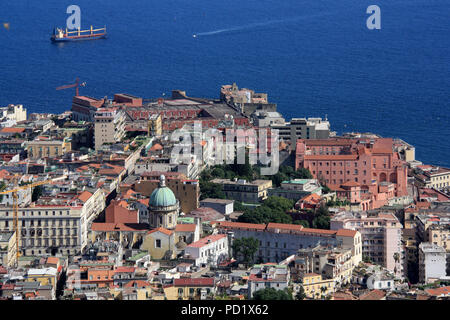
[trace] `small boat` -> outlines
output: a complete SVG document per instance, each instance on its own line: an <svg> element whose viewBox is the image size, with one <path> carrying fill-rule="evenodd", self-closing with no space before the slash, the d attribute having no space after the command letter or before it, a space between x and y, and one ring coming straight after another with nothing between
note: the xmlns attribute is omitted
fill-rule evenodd
<svg viewBox="0 0 450 320"><path fill-rule="evenodd" d="M73 41L92 40L101 39L106 38L107 33L106 32L106 25L104 28L94 29L91 25L91 28L86 30L80 30L80 29L73 31L68 31L67 27L65 30L58 28L54 28L53 33L51 37L51 42L69 42Z"/></svg>

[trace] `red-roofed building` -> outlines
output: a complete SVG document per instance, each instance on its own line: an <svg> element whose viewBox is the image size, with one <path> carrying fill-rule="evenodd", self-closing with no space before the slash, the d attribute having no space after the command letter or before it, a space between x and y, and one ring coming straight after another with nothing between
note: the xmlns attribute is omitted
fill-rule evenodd
<svg viewBox="0 0 450 320"><path fill-rule="evenodd" d="M325 245L336 246L342 245L345 248L351 248L354 265L359 264L362 260L362 249L361 236L359 232L348 231L344 230L332 230L305 228L301 225L276 223L262 224L253 224L224 221L220 221L215 223L220 233L233 232L235 239L253 237L259 241L259 250L256 255L256 258L264 262L279 262L296 253L300 249L309 247L313 247L319 244Z"/></svg>
<svg viewBox="0 0 450 320"><path fill-rule="evenodd" d="M403 196L407 195L407 167L406 162L402 160L397 152L394 151L392 138L378 138L370 140L364 139L332 138L322 140L306 140L298 139L296 149L296 169L303 168L309 169L314 177L329 184L337 185L341 185L347 182L355 182L361 185L370 185L374 182L380 184L383 182L390 182L395 185L395 196Z"/></svg>
<svg viewBox="0 0 450 320"><path fill-rule="evenodd" d="M168 300L192 300L190 299L199 300L205 300L209 294L214 294L215 290L215 283L214 278L183 278L179 279L174 279L173 285L168 285L163 288L165 296Z"/></svg>
<svg viewBox="0 0 450 320"><path fill-rule="evenodd" d="M185 248L185 258L193 261L196 266L207 266L205 265L213 266L217 266L221 262L227 259L229 254L228 247L228 237L224 234L213 234L197 241L192 243Z"/></svg>

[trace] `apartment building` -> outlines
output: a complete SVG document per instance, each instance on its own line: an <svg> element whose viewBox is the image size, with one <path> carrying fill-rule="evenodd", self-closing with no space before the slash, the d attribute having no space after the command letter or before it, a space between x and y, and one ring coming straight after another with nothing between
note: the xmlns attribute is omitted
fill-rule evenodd
<svg viewBox="0 0 450 320"><path fill-rule="evenodd" d="M90 230L90 225L93 221L104 208L104 197L102 189L98 189L94 194L84 192L71 198L69 201L60 201L59 204L47 204L43 201L39 201L32 206L24 207L18 209L19 226L19 250L26 255L44 255L49 253L53 253L69 254L73 255L78 253L86 246ZM0 207L0 230L5 231L13 231L13 209L10 207Z"/></svg>
<svg viewBox="0 0 450 320"><path fill-rule="evenodd" d="M317 247L300 249L295 256L294 261L294 265L292 273L296 278L300 279L303 275L312 273L320 275L324 279L332 279L333 285L338 285L350 283L352 274L355 267L351 248L328 247L321 245L315 246Z"/></svg>
<svg viewBox="0 0 450 320"><path fill-rule="evenodd" d="M335 230L343 229L341 228L356 230L360 232L362 240L362 254L375 263L383 266L399 275L403 275L403 263L405 256L402 241L402 226L395 215L391 213L386 213L378 212L372 213L360 212L342 212L334 216L330 222L330 229Z"/></svg>
<svg viewBox="0 0 450 320"><path fill-rule="evenodd" d="M288 287L290 278L290 273L288 267L285 265L279 265L272 263L265 264L258 264L253 266L250 272L248 280L248 294L249 298L252 298L255 292L267 288L273 288L277 290L283 290Z"/></svg>
<svg viewBox="0 0 450 320"><path fill-rule="evenodd" d="M211 235L192 243L185 248L185 258L189 259L194 261L195 266L205 266L207 265L215 267L221 262L228 258L228 240L226 234L217 234L215 235Z"/></svg>
<svg viewBox="0 0 450 320"><path fill-rule="evenodd" d="M429 242L439 246L443 248L448 252L450 252L450 224L446 224L438 225L432 224L426 231L426 242Z"/></svg>
<svg viewBox="0 0 450 320"><path fill-rule="evenodd" d="M215 283L214 278L182 278L180 279L174 279L172 284L163 287L165 297L168 300L206 300L208 296L215 293Z"/></svg>
<svg viewBox="0 0 450 320"><path fill-rule="evenodd" d="M272 186L272 180L255 180L251 182L241 179L233 181L226 179L221 179L217 178L210 181L213 183L218 184L223 186L223 191L228 199L232 199L246 203L256 203L260 202L264 200L268 197L268 191Z"/></svg>
<svg viewBox="0 0 450 320"><path fill-rule="evenodd" d="M45 158L54 158L62 156L66 153L71 151L71 144L68 139L65 138L61 140L34 140L26 143L27 147L28 154L28 158L35 160Z"/></svg>
<svg viewBox="0 0 450 320"><path fill-rule="evenodd" d="M446 250L439 246L428 242L424 242L419 245L419 281L422 283L426 283L433 282L442 278L446 277Z"/></svg>
<svg viewBox="0 0 450 320"><path fill-rule="evenodd" d="M94 121L94 139L95 149L98 150L103 144L108 143L115 143L120 141L123 137L125 133L125 113L117 107L110 107L108 108L100 108L95 112Z"/></svg>
<svg viewBox="0 0 450 320"><path fill-rule="evenodd" d="M17 256L16 237L16 233L13 231L0 231L0 265L9 268L16 266L17 262Z"/></svg>
<svg viewBox="0 0 450 320"><path fill-rule="evenodd" d="M294 151L295 147L295 144L298 139L328 139L330 136L330 124L327 119L317 118L292 118L290 122L286 122L281 124L277 123L271 124L270 127L272 129L278 130L279 138L286 142L291 142L291 147Z"/></svg>
<svg viewBox="0 0 450 320"><path fill-rule="evenodd" d="M313 273L306 273L301 276L300 279L302 283L301 286L303 286L306 297L312 299L316 298L325 297L335 292L335 283L333 279L324 279L321 274Z"/></svg>
<svg viewBox="0 0 450 320"><path fill-rule="evenodd" d="M306 228L300 225L274 223L264 224L257 224L222 221L216 222L216 227L220 233L232 232L234 239L253 237L259 241L259 249L255 257L257 261L268 262L279 262L292 255L297 253L299 249L316 247L319 244L327 246L350 248L352 252L353 265L359 264L362 260L361 236L358 231L354 230L341 229L337 230L329 230Z"/></svg>
<svg viewBox="0 0 450 320"><path fill-rule="evenodd" d="M419 172L415 176L417 182L419 186L427 188L433 188L438 190L449 189L450 187L450 169L448 168L441 167L429 165L422 165L416 167L416 171Z"/></svg>

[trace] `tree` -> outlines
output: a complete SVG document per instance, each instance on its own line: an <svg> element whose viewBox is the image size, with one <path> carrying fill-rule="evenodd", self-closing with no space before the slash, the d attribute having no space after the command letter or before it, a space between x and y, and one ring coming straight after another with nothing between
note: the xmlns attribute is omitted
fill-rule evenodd
<svg viewBox="0 0 450 320"><path fill-rule="evenodd" d="M281 290L277 290L274 288L267 288L256 291L253 296L253 300L293 300L292 295L287 289Z"/></svg>
<svg viewBox="0 0 450 320"><path fill-rule="evenodd" d="M34 202L38 200L42 195L42 188L41 186L37 186L33 189L32 196L32 201Z"/></svg>
<svg viewBox="0 0 450 320"><path fill-rule="evenodd" d="M306 297L305 291L303 287L304 286L300 286L300 288L297 292L295 296L296 299L299 300L304 300Z"/></svg>
<svg viewBox="0 0 450 320"><path fill-rule="evenodd" d="M322 204L316 211L315 216L315 217L312 222L312 224L313 228L322 229L329 229L330 225L330 214L327 206Z"/></svg>
<svg viewBox="0 0 450 320"><path fill-rule="evenodd" d="M259 250L259 241L256 239L251 237L249 238L239 238L234 240L232 246L234 256L238 261L243 263L247 266L253 263L255 253Z"/></svg>
<svg viewBox="0 0 450 320"><path fill-rule="evenodd" d="M200 182L200 188L201 192L200 199L201 200L208 198L214 198L225 199L226 197L223 191L223 189L222 185L217 184L210 182Z"/></svg>
<svg viewBox="0 0 450 320"><path fill-rule="evenodd" d="M281 197L271 196L265 200L261 206L254 208L246 208L243 215L238 218L238 222L254 223L258 224L274 222L275 223L292 223L292 217L285 212L292 208L294 204L293 200L286 199Z"/></svg>
<svg viewBox="0 0 450 320"><path fill-rule="evenodd" d="M292 224L301 225L306 228L309 228L309 222L306 220L297 220Z"/></svg>

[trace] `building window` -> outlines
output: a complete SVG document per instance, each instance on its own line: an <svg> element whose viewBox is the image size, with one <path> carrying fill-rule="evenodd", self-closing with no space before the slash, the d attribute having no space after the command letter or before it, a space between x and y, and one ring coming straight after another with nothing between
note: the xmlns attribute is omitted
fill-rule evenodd
<svg viewBox="0 0 450 320"><path fill-rule="evenodd" d="M161 248L161 240L160 239L156 239L155 246L155 247L160 248Z"/></svg>

